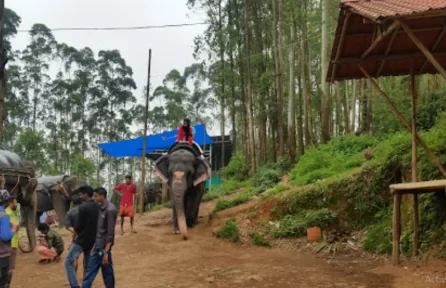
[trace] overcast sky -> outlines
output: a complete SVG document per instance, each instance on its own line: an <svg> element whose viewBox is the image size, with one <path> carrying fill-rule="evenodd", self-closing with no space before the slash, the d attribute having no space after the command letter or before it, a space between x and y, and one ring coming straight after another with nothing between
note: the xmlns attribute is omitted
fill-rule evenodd
<svg viewBox="0 0 446 288"><path fill-rule="evenodd" d="M42 23L50 28L142 26L204 22L203 12L199 13L189 10L186 5L187 0L88 0L5 0L5 6L15 11L22 19L20 29L29 29L34 23ZM172 69L176 68L182 73L185 67L195 62L192 55L193 51L193 38L204 31L205 25L184 27L127 31L53 31L54 35L58 42L64 42L78 49L88 46L96 52L100 50L118 49L128 65L133 68L134 76L138 89L135 94L139 103L144 103L142 89L146 85L148 53L148 49L152 48L152 77L151 84L152 88L162 84L163 77ZM19 33L12 42L13 48L21 50L28 44L29 37L27 33ZM209 133L213 135L219 134L219 126L216 122L213 128Z"/></svg>

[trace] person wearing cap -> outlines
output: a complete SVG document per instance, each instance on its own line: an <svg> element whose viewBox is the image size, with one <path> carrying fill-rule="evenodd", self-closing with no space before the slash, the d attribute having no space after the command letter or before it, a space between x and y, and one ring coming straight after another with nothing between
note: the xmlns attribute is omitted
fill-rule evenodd
<svg viewBox="0 0 446 288"><path fill-rule="evenodd" d="M2 205L0 205L0 287L8 287L9 277L10 258L12 254L12 250L11 241L14 236L18 230L18 225L11 225L11 221L10 216L6 213L5 209L14 199L7 190L0 190L0 201Z"/></svg>
<svg viewBox="0 0 446 288"><path fill-rule="evenodd" d="M40 258L39 263L43 264L47 264L51 262L55 261L59 259L64 250L64 242L62 238L58 232L53 229L46 223L40 223L38 226L38 231L43 234L44 237L41 237L39 245L37 247L37 252Z"/></svg>
<svg viewBox="0 0 446 288"><path fill-rule="evenodd" d="M17 248L18 250L19 244L18 233L15 233L12 239L11 240L11 245L12 251L9 262L9 266L8 285L10 286L12 280L13 272L15 268L16 262ZM19 223L17 213L17 201L14 197L9 203L5 210L5 211L10 218L10 221L11 225L17 227L17 232L19 228Z"/></svg>
<svg viewBox="0 0 446 288"><path fill-rule="evenodd" d="M134 196L137 197L138 195L137 191L136 186L132 181L132 177L128 174L125 178L125 183L122 183L113 188L112 191L116 193L122 197L120 204L119 214L121 218L121 235L125 234L124 233L123 224L124 226L124 217L130 217L131 233L137 233L133 228L134 218ZM116 192L120 190L122 192Z"/></svg>
<svg viewBox="0 0 446 288"><path fill-rule="evenodd" d="M96 202L100 204L100 216L97 225L97 229L96 240L88 262L87 271L82 284L82 288L91 288L100 267L101 268L104 284L106 288L115 288L115 280L111 250L114 243L115 233L115 228L117 216L117 211L115 206L111 202L107 200L107 191L102 187L94 189L94 198Z"/></svg>
<svg viewBox="0 0 446 288"><path fill-rule="evenodd" d="M84 271L86 271L90 256L90 252L92 249L96 240L97 226L100 209L99 205L93 201L93 188L88 185L82 185L77 191L83 202L78 209L78 215L73 228L73 238L74 240L69 249L64 264L70 286L76 288L80 287L77 279L75 267L75 261L82 252L84 256Z"/></svg>

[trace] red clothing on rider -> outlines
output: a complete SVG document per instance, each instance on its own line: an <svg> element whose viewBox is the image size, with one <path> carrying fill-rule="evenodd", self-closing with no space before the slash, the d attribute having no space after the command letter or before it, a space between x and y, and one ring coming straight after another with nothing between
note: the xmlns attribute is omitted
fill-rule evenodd
<svg viewBox="0 0 446 288"><path fill-rule="evenodd" d="M193 136L193 132L191 127L189 127L189 135L188 139L184 139L185 137L185 133L183 129L183 126L179 126L178 130L177 141L187 141L191 146L192 144Z"/></svg>

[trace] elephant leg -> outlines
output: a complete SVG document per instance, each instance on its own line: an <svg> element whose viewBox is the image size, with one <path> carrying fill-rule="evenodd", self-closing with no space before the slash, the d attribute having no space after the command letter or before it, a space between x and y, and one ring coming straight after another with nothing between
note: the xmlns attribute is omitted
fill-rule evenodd
<svg viewBox="0 0 446 288"><path fill-rule="evenodd" d="M179 234L179 230L178 221L176 210L174 205L172 206L173 211L172 216L173 214L173 233L175 234Z"/></svg>
<svg viewBox="0 0 446 288"><path fill-rule="evenodd" d="M69 208L70 203L65 196L60 193L56 192L53 196L52 200L53 202L54 209L56 213L58 219L58 223L59 227L63 227L66 215Z"/></svg>
<svg viewBox="0 0 446 288"><path fill-rule="evenodd" d="M40 223L40 219L43 214L43 212L37 212L36 215L36 221L37 227Z"/></svg>
<svg viewBox="0 0 446 288"><path fill-rule="evenodd" d="M186 219L188 227L192 227L197 223L199 208L201 200L203 193L199 186L191 188L191 193L189 193L188 198L188 208L186 213Z"/></svg>

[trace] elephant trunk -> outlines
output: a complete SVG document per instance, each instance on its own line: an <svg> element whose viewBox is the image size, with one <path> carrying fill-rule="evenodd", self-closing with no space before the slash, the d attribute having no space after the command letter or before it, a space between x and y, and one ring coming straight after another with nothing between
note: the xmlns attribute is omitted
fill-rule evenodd
<svg viewBox="0 0 446 288"><path fill-rule="evenodd" d="M182 236L185 241L188 237L187 234L187 228L185 214L184 199L187 186L187 181L185 181L183 172L176 172L174 177L173 186L173 193L174 205L177 218L178 227Z"/></svg>

